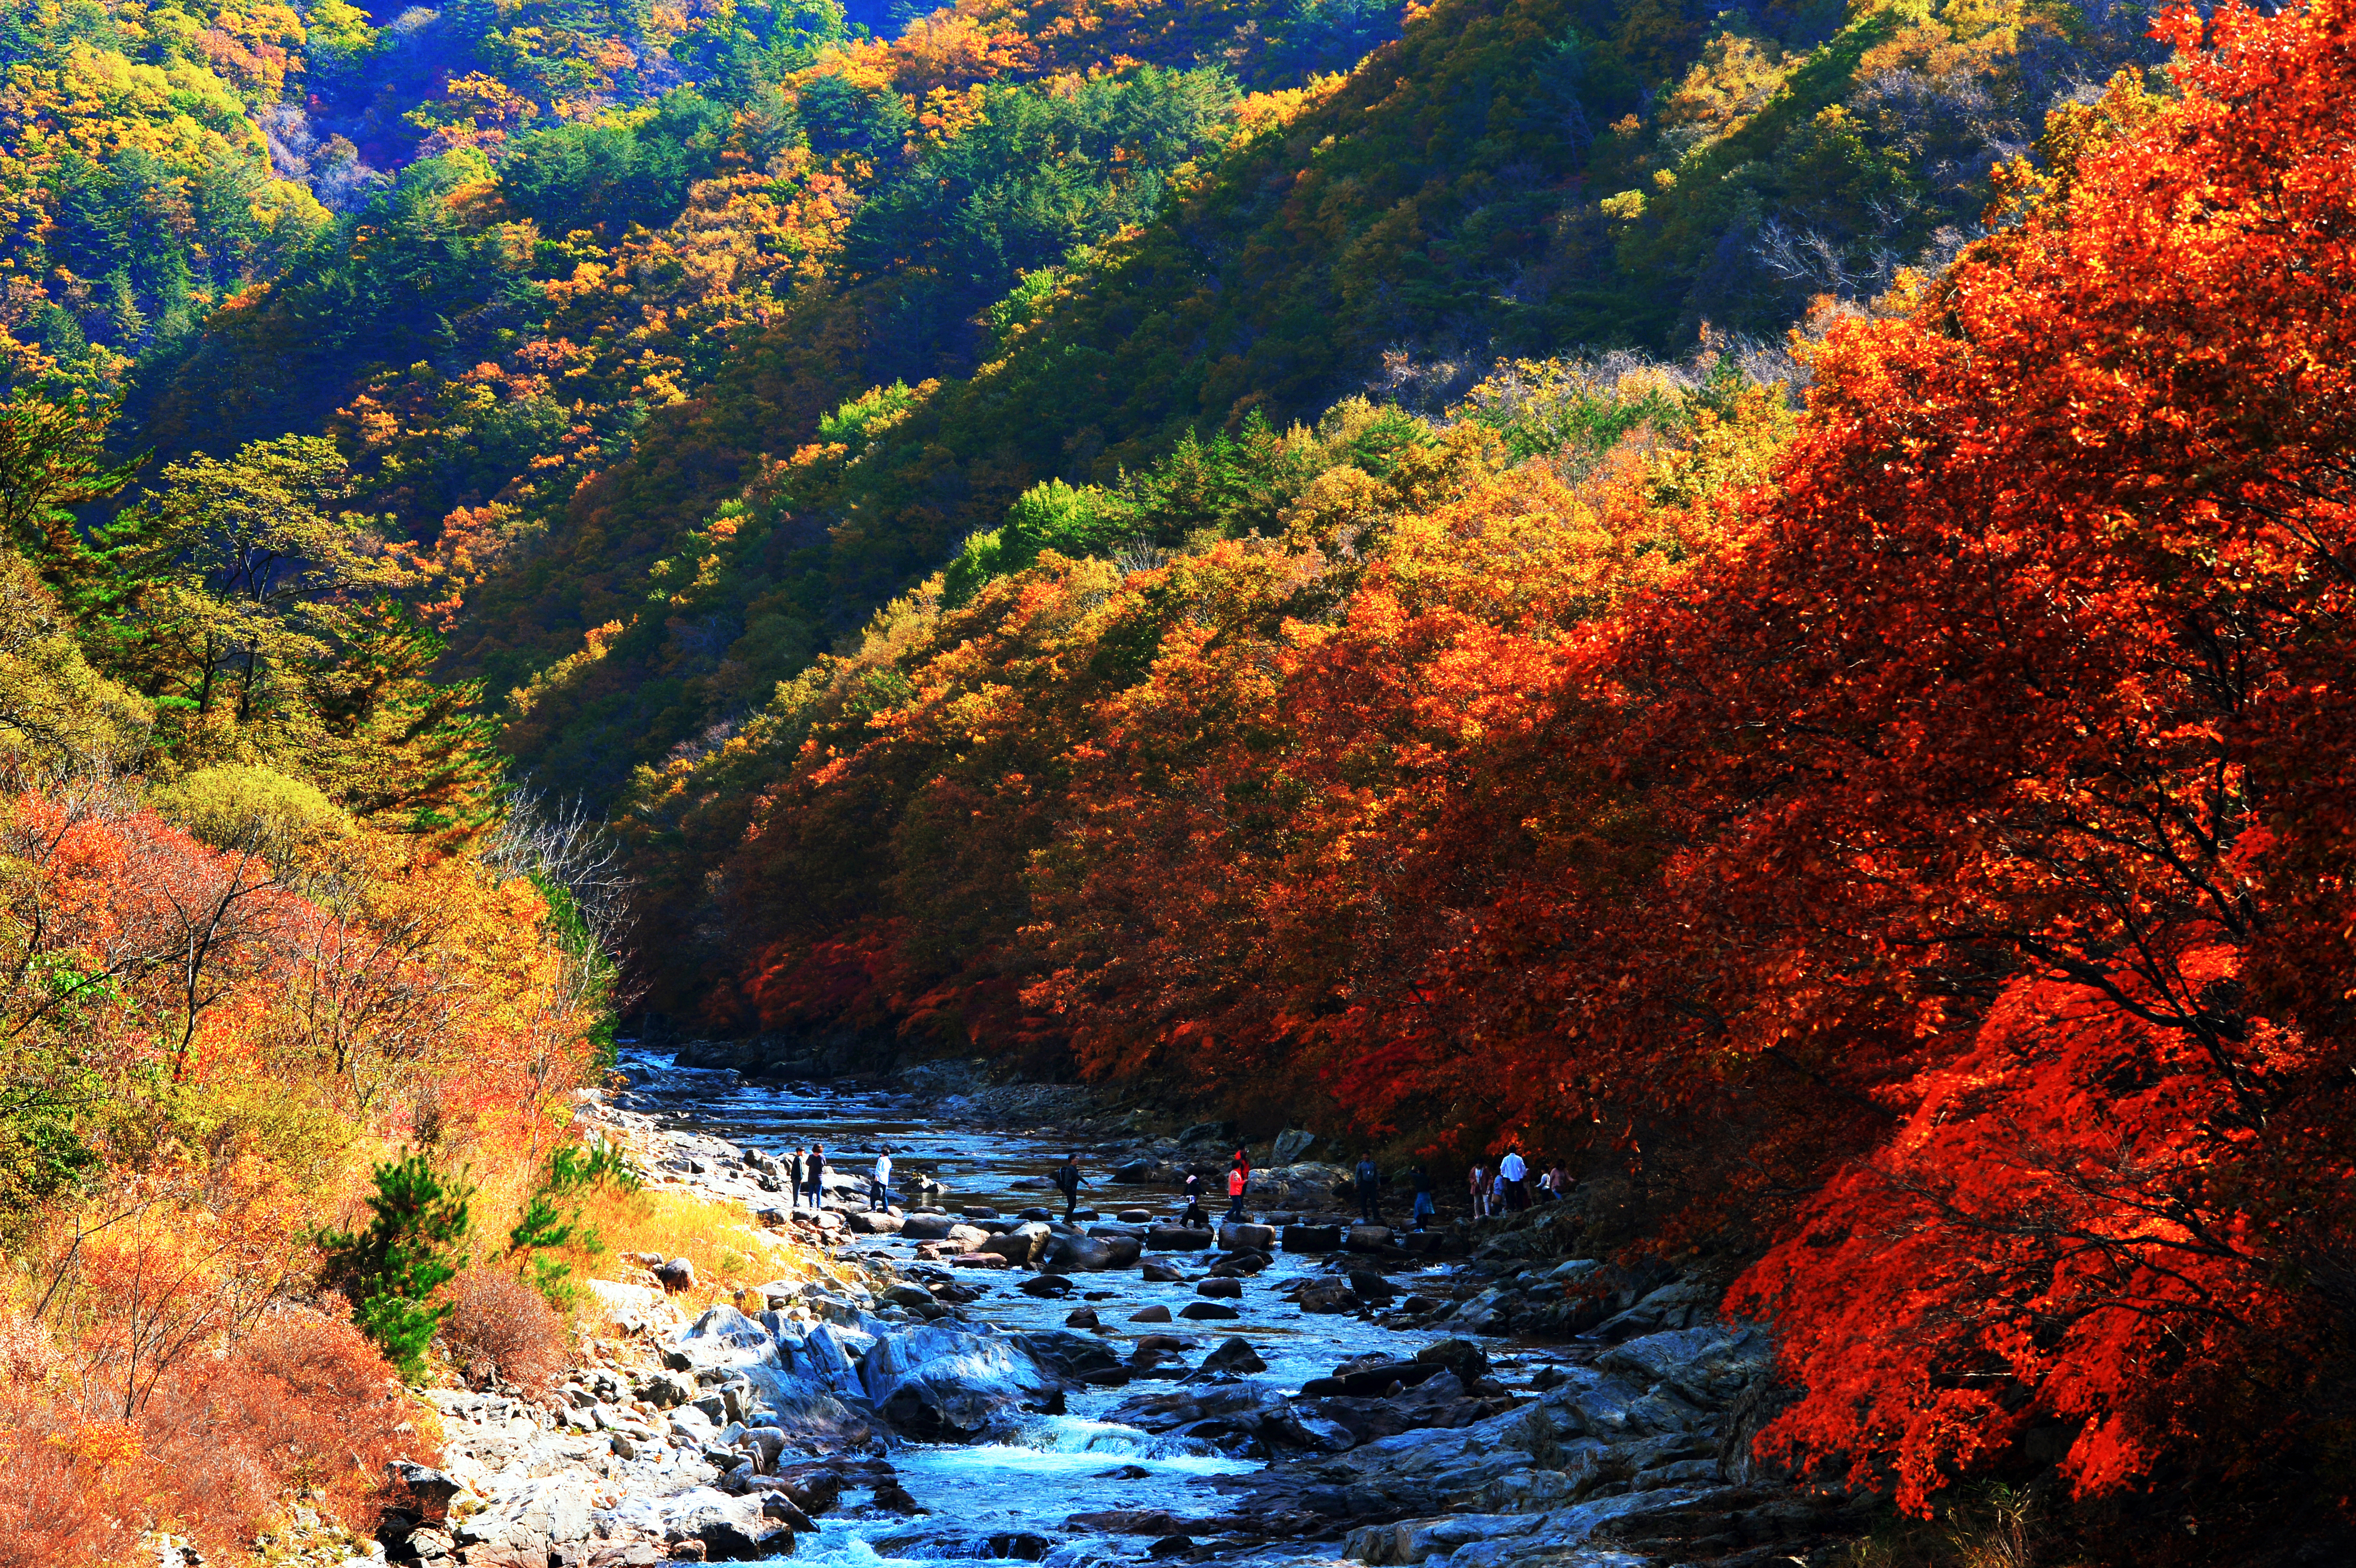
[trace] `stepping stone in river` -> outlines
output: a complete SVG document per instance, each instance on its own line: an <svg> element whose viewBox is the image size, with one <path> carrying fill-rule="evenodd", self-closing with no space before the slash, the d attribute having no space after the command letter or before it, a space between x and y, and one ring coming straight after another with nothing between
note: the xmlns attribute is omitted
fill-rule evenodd
<svg viewBox="0 0 2356 1568"><path fill-rule="evenodd" d="M1173 1321L1172 1310L1165 1305L1151 1305L1131 1315L1128 1320L1134 1323L1168 1323Z"/></svg>
<svg viewBox="0 0 2356 1568"><path fill-rule="evenodd" d="M1182 1308L1178 1316L1194 1320L1232 1320L1240 1318L1241 1314L1237 1308L1213 1301L1204 1300L1192 1303Z"/></svg>
<svg viewBox="0 0 2356 1568"><path fill-rule="evenodd" d="M1237 1299L1242 1293L1241 1281L1234 1278L1214 1277L1205 1280L1196 1285L1195 1291L1198 1295L1208 1298Z"/></svg>

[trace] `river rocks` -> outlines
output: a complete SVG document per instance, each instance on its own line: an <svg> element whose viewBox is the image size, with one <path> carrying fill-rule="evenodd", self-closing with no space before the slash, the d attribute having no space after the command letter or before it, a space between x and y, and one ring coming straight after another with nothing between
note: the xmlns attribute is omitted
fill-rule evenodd
<svg viewBox="0 0 2356 1568"><path fill-rule="evenodd" d="M1140 1157L1124 1163L1110 1170L1109 1178L1114 1184L1139 1186L1169 1183L1178 1179L1179 1172L1166 1161Z"/></svg>
<svg viewBox="0 0 2356 1568"><path fill-rule="evenodd" d="M1333 1376L1309 1380L1301 1389L1302 1397L1345 1395L1363 1396L1385 1393L1395 1385L1415 1387L1448 1370L1439 1363L1386 1359L1375 1357L1337 1368Z"/></svg>
<svg viewBox="0 0 2356 1568"><path fill-rule="evenodd" d="M1316 1210L1351 1191L1352 1177L1343 1167L1302 1161L1297 1164L1270 1165L1254 1170L1248 1180L1248 1193L1256 1203L1269 1208Z"/></svg>
<svg viewBox="0 0 2356 1568"><path fill-rule="evenodd" d="M708 1308L687 1331L663 1351L663 1363L673 1370L698 1373L776 1362L776 1343L768 1330L733 1306L722 1305Z"/></svg>
<svg viewBox="0 0 2356 1568"><path fill-rule="evenodd" d="M1173 1321L1173 1313L1167 1305L1155 1305L1145 1307L1130 1315L1128 1320L1134 1323L1168 1323Z"/></svg>
<svg viewBox="0 0 2356 1568"><path fill-rule="evenodd" d="M1232 1122L1214 1122L1190 1125L1182 1131L1178 1138L1179 1145L1189 1148L1212 1147L1225 1149L1236 1146L1238 1140L1237 1124Z"/></svg>
<svg viewBox="0 0 2356 1568"><path fill-rule="evenodd" d="M851 1233L863 1235L893 1235L904 1231L906 1217L903 1211L895 1209L876 1210L854 1209L846 1216L845 1222Z"/></svg>
<svg viewBox="0 0 2356 1568"><path fill-rule="evenodd" d="M1119 1384L1121 1367L1114 1348L1088 1334L1062 1330L1043 1330L1013 1337L1023 1351L1049 1376L1068 1383Z"/></svg>
<svg viewBox="0 0 2356 1568"><path fill-rule="evenodd" d="M1289 1253L1310 1254L1328 1253L1339 1250L1343 1242L1343 1232L1340 1227L1319 1225L1291 1225L1284 1228L1281 1238L1282 1250Z"/></svg>
<svg viewBox="0 0 2356 1568"><path fill-rule="evenodd" d="M1388 1280L1379 1273L1367 1270L1353 1270L1345 1276L1352 1294L1361 1303L1372 1306L1387 1305L1396 1298L1398 1292Z"/></svg>
<svg viewBox="0 0 2356 1568"><path fill-rule="evenodd" d="M1144 1226L1151 1223L1154 1217L1151 1211L1140 1208L1119 1210L1116 1217L1122 1224L1132 1226Z"/></svg>
<svg viewBox="0 0 2356 1568"><path fill-rule="evenodd" d="M989 1270L1015 1267L1013 1259L1000 1252L976 1251L954 1255L948 1260L953 1266Z"/></svg>
<svg viewBox="0 0 2356 1568"><path fill-rule="evenodd" d="M903 1335L879 1339L859 1363L859 1376L868 1399L885 1422L911 1436L929 1441L968 1441L1055 1390L1057 1383L1013 1338L929 1325Z"/></svg>
<svg viewBox="0 0 2356 1568"><path fill-rule="evenodd" d="M1218 1239L1221 1249L1228 1251L1273 1252L1278 1243L1277 1231L1269 1226L1240 1222L1229 1222L1220 1229Z"/></svg>
<svg viewBox="0 0 2356 1568"><path fill-rule="evenodd" d="M1490 1375L1490 1366L1486 1354L1480 1347L1462 1338L1451 1338L1420 1348L1414 1358L1417 1361L1435 1364L1453 1373L1465 1387L1470 1387Z"/></svg>
<svg viewBox="0 0 2356 1568"><path fill-rule="evenodd" d="M1254 1275L1265 1271L1273 1261L1268 1254L1253 1251L1227 1254L1213 1265L1209 1272L1214 1277L1237 1278Z"/></svg>
<svg viewBox="0 0 2356 1568"><path fill-rule="evenodd" d="M1241 1281L1232 1278L1213 1277L1205 1279L1195 1286L1195 1292L1200 1296L1215 1299L1238 1299L1242 1293Z"/></svg>
<svg viewBox="0 0 2356 1568"><path fill-rule="evenodd" d="M957 1225L954 1218L945 1213L909 1213L903 1218L899 1232L904 1238L914 1240L948 1240Z"/></svg>
<svg viewBox="0 0 2356 1568"><path fill-rule="evenodd" d="M1354 1311L1358 1304L1355 1297L1343 1280L1328 1276L1312 1280L1301 1286L1294 1299L1302 1312L1312 1314L1339 1314Z"/></svg>
<svg viewBox="0 0 2356 1568"><path fill-rule="evenodd" d="M1599 1339L1618 1340L1714 1321L1719 1291L1695 1283L1676 1281L1649 1292L1630 1307L1597 1324L1591 1331Z"/></svg>
<svg viewBox="0 0 2356 1568"><path fill-rule="evenodd" d="M1114 1267L1115 1252L1108 1242L1092 1236L1058 1232L1050 1238L1041 1260L1041 1267L1060 1273L1101 1271Z"/></svg>
<svg viewBox="0 0 2356 1568"><path fill-rule="evenodd" d="M1140 1262L1144 1242L1142 1231L1123 1226L1094 1226L1087 1230L1087 1238L1099 1243L1107 1250L1108 1261L1103 1266L1116 1269L1132 1266Z"/></svg>
<svg viewBox="0 0 2356 1568"><path fill-rule="evenodd" d="M487 1564L491 1568L546 1568L552 1548L581 1542L591 1533L591 1498L585 1481L578 1477L548 1477L501 1494L457 1523L450 1533L468 1565Z"/></svg>
<svg viewBox="0 0 2356 1568"><path fill-rule="evenodd" d="M1186 1276L1179 1270L1165 1264L1149 1261L1141 1263L1141 1278L1150 1283L1175 1283L1183 1281Z"/></svg>
<svg viewBox="0 0 2356 1568"><path fill-rule="evenodd" d="M878 1536L868 1543L876 1555L892 1559L1009 1560L1036 1562L1046 1557L1054 1543L1044 1535L1028 1530L980 1531L968 1525L942 1523L926 1525Z"/></svg>
<svg viewBox="0 0 2356 1568"><path fill-rule="evenodd" d="M1180 1309L1178 1316L1193 1320L1232 1320L1240 1318L1241 1313L1236 1308L1215 1301L1195 1301Z"/></svg>
<svg viewBox="0 0 2356 1568"><path fill-rule="evenodd" d="M1065 1320L1065 1326L1069 1328L1082 1330L1094 1330L1101 1326L1098 1315L1094 1308L1083 1306L1068 1314Z"/></svg>
<svg viewBox="0 0 2356 1568"><path fill-rule="evenodd" d="M1280 1167L1292 1165L1300 1162L1317 1141L1315 1134L1298 1129L1288 1129L1279 1133L1274 1142L1272 1164Z"/></svg>
<svg viewBox="0 0 2356 1568"><path fill-rule="evenodd" d="M1033 1266L1043 1258L1055 1234L1046 1223L1028 1222L1002 1234L990 1237L977 1247L978 1251L998 1254L1019 1266Z"/></svg>
<svg viewBox="0 0 2356 1568"><path fill-rule="evenodd" d="M980 1226L969 1224L956 1224L949 1228L943 1239L958 1251L978 1251L992 1233Z"/></svg>
<svg viewBox="0 0 2356 1568"><path fill-rule="evenodd" d="M1388 1251L1392 1245L1394 1233L1390 1227L1376 1224L1359 1224L1349 1227L1344 1243L1349 1252L1372 1253Z"/></svg>
<svg viewBox="0 0 2356 1568"><path fill-rule="evenodd" d="M1267 1370L1267 1365L1248 1341L1239 1337L1230 1337L1206 1357L1195 1372L1196 1377L1244 1376Z"/></svg>
<svg viewBox="0 0 2356 1568"><path fill-rule="evenodd" d="M894 1077L901 1089L928 1100L955 1095L971 1095L987 1088L989 1064L984 1059L954 1059L915 1064L899 1069Z"/></svg>
<svg viewBox="0 0 2356 1568"><path fill-rule="evenodd" d="M1017 1288L1026 1294L1040 1298L1059 1298L1068 1294L1076 1287L1068 1278L1058 1274L1042 1274L1024 1282Z"/></svg>

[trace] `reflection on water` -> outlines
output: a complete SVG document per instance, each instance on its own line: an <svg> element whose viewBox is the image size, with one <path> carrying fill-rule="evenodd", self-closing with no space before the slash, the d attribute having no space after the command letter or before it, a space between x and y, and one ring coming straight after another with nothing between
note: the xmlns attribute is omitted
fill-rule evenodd
<svg viewBox="0 0 2356 1568"><path fill-rule="evenodd" d="M1255 1469L1258 1464L1193 1451L1104 1419L1125 1398L1183 1386L1140 1379L1124 1389L1074 1391L1066 1415L1041 1418L1006 1443L966 1446L905 1444L892 1456L904 1486L932 1513L916 1521L833 1519L797 1547L795 1560L850 1565L942 1559L953 1542L922 1543L920 1558L880 1558L869 1544L948 1525L971 1535L1029 1530L1061 1541L1063 1520L1076 1512L1144 1509L1200 1517L1223 1511L1205 1479ZM916 1101L885 1093L808 1084L749 1085L733 1072L674 1069L665 1058L630 1050L621 1064L633 1087L624 1102L675 1126L715 1134L777 1155L818 1143L842 1174L863 1176L879 1148L891 1148L897 1176L931 1173L948 1188L945 1207L986 1206L1007 1215L1050 1202L1043 1177L1072 1149L1050 1130L982 1130L928 1119ZM1265 1377L1290 1391L1344 1359L1376 1349L1405 1357L1440 1336L1383 1329L1347 1315L1305 1316L1280 1294L1289 1283L1322 1271L1319 1259L1280 1254L1264 1273L1244 1281L1237 1320L1132 1324L1130 1314L1155 1305L1174 1312L1199 1299L1193 1288L1216 1253L1149 1253L1184 1271L1183 1282L1148 1283L1135 1269L1080 1274L1065 1300L1034 1299L1015 1288L1028 1274L957 1271L958 1282L987 1293L969 1310L1012 1332L1060 1327L1076 1306L1093 1306L1115 1348L1145 1334L1178 1334L1193 1343L1190 1363L1231 1334L1243 1335L1269 1366ZM1090 1181L1082 1197L1106 1216L1134 1208L1174 1218L1183 1201L1171 1189L1113 1185L1084 1161ZM1068 1545L1049 1560L1064 1568L1142 1558L1147 1540L1104 1536ZM938 1276L945 1267L915 1261L915 1243L878 1237L857 1242L858 1254L890 1259L915 1274ZM1258 1561L1305 1563L1334 1561L1284 1552ZM1408 1291L1413 1275L1393 1276Z"/></svg>

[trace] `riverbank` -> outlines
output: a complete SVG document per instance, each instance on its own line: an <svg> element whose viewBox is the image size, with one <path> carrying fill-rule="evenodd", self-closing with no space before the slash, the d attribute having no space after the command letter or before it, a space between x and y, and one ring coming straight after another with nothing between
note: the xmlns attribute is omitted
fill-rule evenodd
<svg viewBox="0 0 2356 1568"><path fill-rule="evenodd" d="M1178 1199L1144 1172L1105 1173L1073 1224L1034 1206L1046 1168L1079 1136L1150 1162L1162 1139L956 1104L957 1093L746 1082L734 1073L631 1057L626 1090L585 1111L664 1189L735 1207L776 1237L776 1279L710 1305L662 1259L636 1256L596 1289L605 1318L552 1401L500 1391L437 1392L448 1441L441 1471L413 1477L413 1527L386 1531L393 1563L617 1564L783 1556L847 1564L1007 1556L1080 1568L1153 1559L1254 1563L1555 1563L1631 1568L1642 1562L1800 1558L1854 1530L1853 1516L1752 1473L1746 1453L1770 1374L1763 1336L1715 1321L1695 1290L1677 1282L1614 1281L1593 1261L1553 1258L1546 1225L1450 1226L1418 1237L1350 1223L1298 1173L1282 1188L1301 1202L1210 1233L1175 1225ZM790 1211L773 1157L815 1140L835 1151L838 1195L822 1217ZM890 1145L926 1200L870 1216L852 1187L873 1147ZM1577 1340L1517 1329L1531 1302L1599 1315Z"/></svg>

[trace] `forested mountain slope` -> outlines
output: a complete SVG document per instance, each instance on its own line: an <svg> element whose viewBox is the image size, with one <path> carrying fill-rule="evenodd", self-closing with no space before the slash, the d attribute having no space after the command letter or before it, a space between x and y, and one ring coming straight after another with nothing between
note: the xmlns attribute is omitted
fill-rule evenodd
<svg viewBox="0 0 2356 1568"><path fill-rule="evenodd" d="M1674 350L1703 327L1777 336L1815 293L1869 294L1900 260L1942 255L1977 223L1992 164L2033 141L2045 104L2149 48L2118 15L2111 30L2022 7L1860 8L1847 21L1772 11L1706 22L1662 8L1546 0L1450 0L1411 22L1403 38L1240 138L1157 220L1073 265L1035 272L998 312L1000 345L970 377L844 409L832 435L814 428L831 394L826 346L789 321L737 348L704 394L664 417L632 460L599 475L552 527L544 556L489 590L475 636L521 639L576 623L591 646L537 689L510 741L520 757L607 793L623 767L731 723L893 593L940 564L1039 480L1106 481L1151 463L1185 431L1230 431L1253 410L1282 425L1371 382L1427 407L1460 392L1494 354L1622 343ZM712 498L742 479L746 494L708 527L681 531L682 498ZM887 315L862 323L866 338L901 336ZM514 668L478 644L484 670Z"/></svg>

